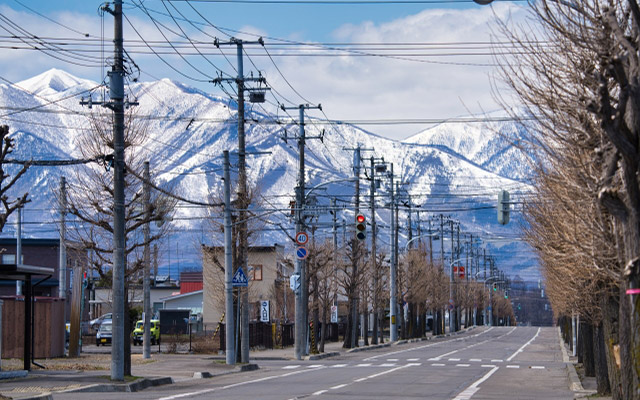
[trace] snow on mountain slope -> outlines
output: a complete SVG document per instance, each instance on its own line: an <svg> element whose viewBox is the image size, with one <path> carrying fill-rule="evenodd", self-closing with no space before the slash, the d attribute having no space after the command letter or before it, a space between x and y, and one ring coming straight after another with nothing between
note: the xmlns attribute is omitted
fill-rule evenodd
<svg viewBox="0 0 640 400"><path fill-rule="evenodd" d="M334 182L312 192L318 205L328 205L331 197L336 197L340 208L338 222L346 221L348 228L353 220L353 184L344 180L353 177L353 150L357 145L376 152L362 151L361 188L361 210L368 214L370 156L393 163L402 202L408 204L407 191L414 207L413 229L418 230L416 210L420 210L421 230L427 231L427 218L443 214L462 221L462 232L472 232L476 237L485 235L515 237L518 230L518 215L514 214L514 223L503 227L496 223L495 199L499 188L527 190L521 161L516 153L495 130L513 129L507 124L494 124L490 130L480 124L444 124L416 135L403 142L392 141L349 125L325 125L308 113L306 137L318 137L325 128L324 140L310 139L306 141L306 185L308 189L327 182ZM136 150L142 158L149 159L154 180L173 188L182 196L202 202L222 199L222 150L231 151L232 173L237 169L237 108L234 102L167 79L159 81L131 84L129 97L140 102L133 110L136 126L145 128L145 140ZM80 137L90 126L90 114L105 110L96 104L91 110L79 104L80 97L88 98L88 90L99 86L93 82L76 78L61 70L51 70L14 86L0 85L0 105L7 113L27 108L38 108L32 112L23 112L3 118L17 141L16 158L63 159L80 156ZM269 221L257 237L255 244L289 243L285 235L275 228L275 223L293 229L288 210L297 183L298 163L297 140L289 138L286 143L281 137L296 135L298 126L254 122L271 120L273 116L262 114L256 106L247 113L246 133L248 178L257 195L256 214L262 213ZM199 243L221 244L221 234L202 219L211 212L203 207L179 204L173 224L174 232L161 246L164 265L194 266L199 264ZM58 186L58 178L64 174L72 183L75 167L55 168L33 167L21 181L15 192L29 190L32 199L33 219L42 223L24 231L27 236L55 236L55 200L51 194ZM532 260L523 244L508 245L486 242L489 249L507 248L502 257L504 268L531 273ZM377 215L381 228L381 248L388 242L388 204L389 182L383 179L377 198ZM319 240L331 236L331 229L320 228L317 233ZM406 216L401 215L401 238L407 238ZM322 214L318 221L323 227L330 222L331 215ZM4 237L12 235L13 225L5 227ZM93 100L100 100L102 89L93 92Z"/></svg>

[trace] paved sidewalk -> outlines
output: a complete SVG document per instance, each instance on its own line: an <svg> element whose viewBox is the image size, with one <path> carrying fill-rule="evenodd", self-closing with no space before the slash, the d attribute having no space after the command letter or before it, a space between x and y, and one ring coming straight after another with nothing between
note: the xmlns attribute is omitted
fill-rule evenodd
<svg viewBox="0 0 640 400"><path fill-rule="evenodd" d="M106 391L137 391L153 385L164 384L186 380L217 376L224 374L235 373L258 368L257 363L261 360L291 360L295 359L293 346L282 349L271 349L250 351L250 365L226 365L224 355L199 354L165 354L153 353L149 361L140 359L132 365L132 372L133 376L140 378L133 382L125 383L114 383L110 381L110 364L107 356L105 361L101 362L100 369L86 370L75 369L63 370L42 370L35 366L26 377L10 379L0 379L0 399L6 398L17 399L49 399L48 393L69 390L77 390L101 392ZM337 355L342 349L342 342L325 343L325 355ZM82 360L89 361L97 355L85 354L77 363L83 366Z"/></svg>

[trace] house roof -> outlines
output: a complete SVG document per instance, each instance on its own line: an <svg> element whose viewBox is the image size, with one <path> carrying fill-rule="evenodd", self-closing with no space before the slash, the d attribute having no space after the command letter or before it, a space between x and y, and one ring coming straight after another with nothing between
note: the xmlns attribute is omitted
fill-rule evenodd
<svg viewBox="0 0 640 400"><path fill-rule="evenodd" d="M158 299L164 301L171 300L172 300L180 298L184 298L190 296L201 295L203 294L203 290L198 290L196 291L174 295L166 297L165 297Z"/></svg>

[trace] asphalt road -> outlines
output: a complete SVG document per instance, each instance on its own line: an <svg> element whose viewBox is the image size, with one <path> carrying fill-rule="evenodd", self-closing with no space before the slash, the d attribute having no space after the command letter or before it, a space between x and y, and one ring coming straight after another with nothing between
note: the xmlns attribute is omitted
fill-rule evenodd
<svg viewBox="0 0 640 400"><path fill-rule="evenodd" d="M415 399L419 398L456 400L505 399L572 399L556 328L506 327L481 329L442 340L415 343L347 354L319 361L260 361L260 370L208 379L189 380L134 393L127 393L126 398L165 400L190 399L347 399ZM65 393L62 397L54 394L54 399L121 399L123 393Z"/></svg>

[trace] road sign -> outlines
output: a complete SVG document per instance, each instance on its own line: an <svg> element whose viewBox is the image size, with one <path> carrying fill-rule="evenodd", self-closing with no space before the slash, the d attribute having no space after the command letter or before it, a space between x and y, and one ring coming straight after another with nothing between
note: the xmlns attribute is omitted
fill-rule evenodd
<svg viewBox="0 0 640 400"><path fill-rule="evenodd" d="M449 301L449 309L452 310L454 309L454 301L455 300L451 299Z"/></svg>
<svg viewBox="0 0 640 400"><path fill-rule="evenodd" d="M295 291L297 291L300 286L300 275L296 274L290 276L290 288Z"/></svg>
<svg viewBox="0 0 640 400"><path fill-rule="evenodd" d="M308 250L303 246L301 246L297 248L296 253L297 258L300 260L306 259L308 255Z"/></svg>
<svg viewBox="0 0 640 400"><path fill-rule="evenodd" d="M334 305L335 306L331 306L331 323L337 323L338 321L338 307Z"/></svg>
<svg viewBox="0 0 640 400"><path fill-rule="evenodd" d="M241 267L239 267L234 275L232 279L232 286L235 287L247 287L248 285L248 281L247 277L243 271Z"/></svg>
<svg viewBox="0 0 640 400"><path fill-rule="evenodd" d="M264 301L261 301L260 320L262 322L270 322L270 312L269 307L270 305L268 300Z"/></svg>
<svg viewBox="0 0 640 400"><path fill-rule="evenodd" d="M297 232L296 235L296 243L299 245L303 245L307 243L308 241L308 236L306 232Z"/></svg>

